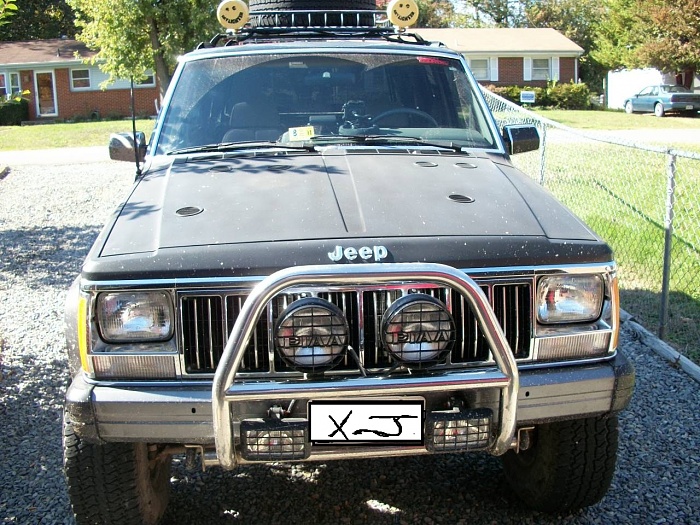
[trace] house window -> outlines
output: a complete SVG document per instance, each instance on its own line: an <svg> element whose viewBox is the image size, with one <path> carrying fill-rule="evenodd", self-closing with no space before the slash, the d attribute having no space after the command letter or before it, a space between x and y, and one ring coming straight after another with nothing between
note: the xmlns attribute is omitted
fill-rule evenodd
<svg viewBox="0 0 700 525"><path fill-rule="evenodd" d="M81 89L87 89L91 88L90 73L89 69L75 69L71 71L71 77L72 89L76 90Z"/></svg>
<svg viewBox="0 0 700 525"><path fill-rule="evenodd" d="M474 76L478 80L490 80L490 76L489 59L470 59L470 68Z"/></svg>
<svg viewBox="0 0 700 525"><path fill-rule="evenodd" d="M11 93L17 93L21 91L20 82L20 78L19 73L9 73L10 87L10 88Z"/></svg>
<svg viewBox="0 0 700 525"><path fill-rule="evenodd" d="M9 94L8 91L7 86L6 75L2 73L0 73L0 96L5 96Z"/></svg>
<svg viewBox="0 0 700 525"><path fill-rule="evenodd" d="M153 73L146 73L145 77L140 81L136 83L139 86L153 86L155 85L155 81Z"/></svg>
<svg viewBox="0 0 700 525"><path fill-rule="evenodd" d="M534 58L536 59L532 59L532 80L550 80L550 63L549 59L538 59Z"/></svg>

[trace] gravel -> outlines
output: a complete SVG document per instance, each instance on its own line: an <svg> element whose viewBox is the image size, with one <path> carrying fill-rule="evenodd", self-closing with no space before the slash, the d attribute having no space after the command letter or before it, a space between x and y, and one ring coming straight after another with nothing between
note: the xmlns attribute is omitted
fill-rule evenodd
<svg viewBox="0 0 700 525"><path fill-rule="evenodd" d="M700 385L646 348L629 328L623 328L621 348L637 368L637 388L630 408L620 415L621 438L617 471L608 495L598 505L567 516L550 516L527 509L506 488L498 459L482 455L443 456L243 467L231 473L211 468L205 473L187 471L180 457L175 460L170 504L164 524L265 523L375 523L379 524L532 523L603 524L613 523L692 524L700 523ZM127 192L133 178L132 165L100 161L79 166L64 164L53 167L29 164L16 166L0 181L0 441L4 445L0 460L0 517L4 523L60 524L73 523L61 469L61 407L68 376L62 341L64 298L86 252L112 209Z"/></svg>

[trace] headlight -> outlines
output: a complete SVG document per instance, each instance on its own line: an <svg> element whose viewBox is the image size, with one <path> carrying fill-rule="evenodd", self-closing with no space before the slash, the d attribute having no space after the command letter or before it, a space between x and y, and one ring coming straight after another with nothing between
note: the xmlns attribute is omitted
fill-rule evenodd
<svg viewBox="0 0 700 525"><path fill-rule="evenodd" d="M422 366L442 360L451 349L455 338L455 327L453 319L447 308L443 303L431 296L424 294L409 294L396 301L386 312L382 324L382 332L384 336L384 345L391 355L397 360L410 366Z"/></svg>
<svg viewBox="0 0 700 525"><path fill-rule="evenodd" d="M579 322L590 322L599 318L601 314L604 296L603 279L598 275L561 275L543 277L539 280L537 290L537 309L539 322L553 324Z"/></svg>
<svg viewBox="0 0 700 525"><path fill-rule="evenodd" d="M342 311L332 303L318 298L304 298L294 302L284 310L277 323L276 332L276 345L282 359L295 369L307 372L316 372L329 369L338 364L345 354L349 331L347 321Z"/></svg>
<svg viewBox="0 0 700 525"><path fill-rule="evenodd" d="M97 319L101 336L106 342L115 343L135 343L140 342L163 341L172 337L172 310L170 298L166 292L115 292L113 293L103 293L98 296L96 308Z"/></svg>

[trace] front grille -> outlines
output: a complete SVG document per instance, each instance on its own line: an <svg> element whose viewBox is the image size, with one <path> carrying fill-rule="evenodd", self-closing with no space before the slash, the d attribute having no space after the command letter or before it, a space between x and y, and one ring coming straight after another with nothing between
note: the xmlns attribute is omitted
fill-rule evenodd
<svg viewBox="0 0 700 525"><path fill-rule="evenodd" d="M419 293L431 295L446 304L454 318L456 327L455 344L443 367L463 367L492 362L488 345L468 304L461 295L447 288L428 286L402 286L376 290L359 289L335 291L308 291L280 294L272 300L258 321L253 335L245 351L240 372L256 374L281 374L294 372L274 351L273 333L276 321L287 306L300 298L312 296L326 300L338 306L344 314L350 328L350 345L355 351L363 367L372 373L392 367L394 363L381 344L381 318L391 304L407 293ZM246 299L246 294L218 292L207 293L181 293L179 297L180 325L180 339L185 374L210 374L214 372L225 347L227 338ZM480 287L487 296L516 358L523 359L530 356L532 321L532 294L530 281L516 284L485 284ZM358 373L359 368L354 357L348 353L343 362L333 369L333 373Z"/></svg>

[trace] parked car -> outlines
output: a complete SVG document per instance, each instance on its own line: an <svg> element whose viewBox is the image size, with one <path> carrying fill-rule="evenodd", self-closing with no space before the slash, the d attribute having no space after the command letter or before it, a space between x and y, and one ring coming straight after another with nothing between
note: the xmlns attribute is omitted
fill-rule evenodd
<svg viewBox="0 0 700 525"><path fill-rule="evenodd" d="M390 2L388 14L375 12L375 0L338 2L351 10L320 17L319 11L271 11L270 6L321 6L323 2L249 2L267 9L244 26L247 5L240 0L227 0L218 8L229 31L180 59L147 149L143 135L111 142L111 157L144 163L132 189L96 241L67 296L67 345L72 376L64 411L64 465L72 507L78 523L157 523L167 505L172 455L186 455L188 464L229 470L246 463L478 452L502 457L506 478L525 504L549 512L567 512L599 502L610 486L616 463L619 412L627 406L634 388L634 369L617 347L620 324L617 272L611 248L544 189L512 164L511 155L539 149L537 128L527 125L498 125L462 54L393 27L418 18L417 7L407 0Z"/></svg>
<svg viewBox="0 0 700 525"><path fill-rule="evenodd" d="M681 113L689 115L695 115L700 109L700 93L695 93L680 85L656 85L646 87L636 95L625 100L624 105L625 111L629 114L637 112L652 112L658 117L662 117L671 112Z"/></svg>

